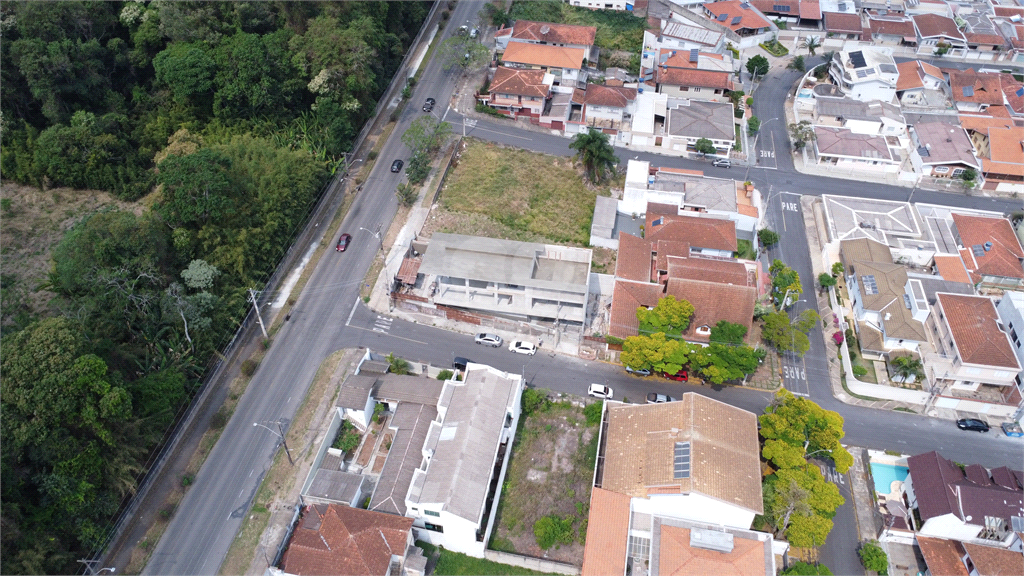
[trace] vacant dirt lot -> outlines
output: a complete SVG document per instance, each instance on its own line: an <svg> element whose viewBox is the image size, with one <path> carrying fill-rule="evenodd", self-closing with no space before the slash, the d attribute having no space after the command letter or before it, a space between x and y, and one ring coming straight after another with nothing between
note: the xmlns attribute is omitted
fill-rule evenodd
<svg viewBox="0 0 1024 576"><path fill-rule="evenodd" d="M30 317L49 314L48 304L55 294L37 288L46 281L51 268L51 253L66 231L85 216L106 207L116 207L141 213L140 204L122 202L106 192L65 188L45 190L4 181L0 187L0 197L3 201L0 207L0 270L3 288L2 325L9 326L15 323L15 318L20 316L23 320Z"/></svg>
<svg viewBox="0 0 1024 576"><path fill-rule="evenodd" d="M609 195L610 184L592 188L582 182L581 173L570 158L534 153L467 138L467 146L448 177L437 204L428 218L421 235L429 236L436 231L516 240L584 246L588 243L596 195Z"/></svg>
<svg viewBox="0 0 1024 576"><path fill-rule="evenodd" d="M522 425L514 447L499 506L497 524L491 548L538 557L545 557L545 551L538 546L533 531L534 523L542 517L553 514L560 518L573 517L574 543L557 545L546 550L548 559L581 565L582 561L592 480L597 447L597 426L587 426L582 409L566 403L554 404L527 417Z"/></svg>

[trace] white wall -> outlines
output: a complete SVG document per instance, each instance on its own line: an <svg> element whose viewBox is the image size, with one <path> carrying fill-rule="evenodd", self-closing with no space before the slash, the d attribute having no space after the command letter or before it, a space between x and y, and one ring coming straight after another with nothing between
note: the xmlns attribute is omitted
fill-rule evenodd
<svg viewBox="0 0 1024 576"><path fill-rule="evenodd" d="M632 498L632 510L648 514L655 514L716 525L749 530L752 524L755 513L751 510L723 502L698 493L688 494L663 494L651 495L649 499L639 498Z"/></svg>
<svg viewBox="0 0 1024 576"><path fill-rule="evenodd" d="M983 526L967 524L952 514L945 515L931 518L924 522L924 526L920 529L919 534L926 536L936 537L950 539L971 541L977 536Z"/></svg>
<svg viewBox="0 0 1024 576"><path fill-rule="evenodd" d="M486 542L476 542L476 536L477 524L466 520L442 510L439 517L428 516L424 515L414 516L411 510L406 514L415 518L413 526L417 539L425 541L436 546L443 546L447 549L462 553L483 559ZM423 528L424 521L442 527L444 531L438 532ZM437 511L441 508L440 504L425 507Z"/></svg>

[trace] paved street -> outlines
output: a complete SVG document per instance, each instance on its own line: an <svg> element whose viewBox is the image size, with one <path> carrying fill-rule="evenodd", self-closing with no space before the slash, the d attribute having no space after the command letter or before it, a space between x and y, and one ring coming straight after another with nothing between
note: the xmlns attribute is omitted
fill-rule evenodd
<svg viewBox="0 0 1024 576"><path fill-rule="evenodd" d="M317 265L288 322L284 324L223 433L165 531L144 573L151 574L216 574L278 445L277 435L252 423L290 422L321 361L338 348L359 346L441 366L450 364L452 355L461 355L510 371L523 373L533 386L582 395L591 381L612 385L617 399L640 400L651 391L675 395L693 390L758 413L771 398L767 393L732 387L711 388L627 375L617 366L542 353L532 357L517 356L504 350L474 346L471 336L379 316L357 301L358 288L375 254L378 242L368 230L387 229L396 211L394 188L403 178L388 171L392 159L409 157L399 137L419 112L419 105L428 95L437 99L441 114L455 89L456 75L444 72L437 61L430 60L391 138L385 143L378 162L339 230L355 236L351 248L344 253L327 252ZM848 406L832 398L820 333L811 333L812 350L805 359L787 361L786 386L845 416L848 443L913 453L934 449L959 462L1019 466L1021 443L994 433L984 436L960 432L951 423L915 415ZM796 72L782 71L765 79L754 103L763 121L777 116L762 135L775 143L777 170L754 168L745 177L756 182L770 204L768 218L784 239L770 255L784 260L800 272L806 294L814 293L798 195L827 193L905 200L910 190L795 173L788 153L781 99ZM517 129L512 122L482 119L470 132L472 136L551 154L570 155L567 138ZM743 168L715 169L707 163L618 149L620 160L637 157L659 165L705 170L710 175L743 179ZM1007 211L1019 208L1021 203L918 191L914 200ZM475 18L483 2L459 2L450 20L455 24ZM458 130L460 115L450 111L447 118ZM793 308L797 313L809 305L799 301ZM449 24L442 36L446 37L458 27Z"/></svg>

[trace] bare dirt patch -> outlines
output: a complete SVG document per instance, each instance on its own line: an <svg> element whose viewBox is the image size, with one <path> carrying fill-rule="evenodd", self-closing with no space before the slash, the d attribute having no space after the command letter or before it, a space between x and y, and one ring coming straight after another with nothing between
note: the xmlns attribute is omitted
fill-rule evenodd
<svg viewBox="0 0 1024 576"><path fill-rule="evenodd" d="M45 283L52 266L51 258L53 249L60 241L68 229L88 215L105 208L117 208L141 214L144 208L139 204L124 202L105 192L94 190L79 190L68 188L41 189L5 181L0 186L0 222L0 272L2 276L3 291L2 326L12 326L19 315L25 320L38 316L51 315L50 302L56 294L38 287Z"/></svg>
<svg viewBox="0 0 1024 576"><path fill-rule="evenodd" d="M596 455L597 427L587 427L582 408L563 402L535 412L524 419L515 442L499 505L497 524L491 548L547 559L581 565L583 556L592 479ZM562 519L572 516L574 540L571 544L556 544L545 551L538 546L533 531L534 522L547 515L554 515Z"/></svg>

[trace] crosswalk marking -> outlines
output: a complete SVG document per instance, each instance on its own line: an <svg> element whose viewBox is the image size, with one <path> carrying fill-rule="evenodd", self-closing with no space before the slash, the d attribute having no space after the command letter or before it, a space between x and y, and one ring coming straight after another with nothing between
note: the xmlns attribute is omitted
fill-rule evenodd
<svg viewBox="0 0 1024 576"><path fill-rule="evenodd" d="M384 333L388 333L391 327L392 321L393 323L393 318L385 317L378 315L373 328L374 331Z"/></svg>

